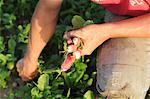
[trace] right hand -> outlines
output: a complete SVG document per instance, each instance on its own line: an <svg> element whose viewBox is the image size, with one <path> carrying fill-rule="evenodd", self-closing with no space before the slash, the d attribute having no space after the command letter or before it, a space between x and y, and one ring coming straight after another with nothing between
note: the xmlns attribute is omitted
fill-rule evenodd
<svg viewBox="0 0 150 99"><path fill-rule="evenodd" d="M33 63L30 62L24 59L20 59L17 63L16 65L18 73L19 73L19 75L23 81L28 81L33 79L38 73L37 66L37 62Z"/></svg>

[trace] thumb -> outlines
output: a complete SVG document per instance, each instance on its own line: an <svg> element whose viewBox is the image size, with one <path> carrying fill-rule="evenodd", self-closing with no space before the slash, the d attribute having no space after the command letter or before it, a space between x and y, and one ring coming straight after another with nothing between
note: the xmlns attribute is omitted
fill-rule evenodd
<svg viewBox="0 0 150 99"><path fill-rule="evenodd" d="M73 38L71 37L83 38L82 34L82 30L80 29L76 30L74 30L67 32L65 32L64 37L66 39Z"/></svg>
<svg viewBox="0 0 150 99"><path fill-rule="evenodd" d="M90 54L94 51L89 47L87 46L83 46L83 50L82 48L81 53L82 57L84 55L92 55Z"/></svg>

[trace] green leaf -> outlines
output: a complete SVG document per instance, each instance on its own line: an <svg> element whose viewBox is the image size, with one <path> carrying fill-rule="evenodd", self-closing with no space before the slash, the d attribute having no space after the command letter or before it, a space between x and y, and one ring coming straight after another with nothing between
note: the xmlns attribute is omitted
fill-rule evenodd
<svg viewBox="0 0 150 99"><path fill-rule="evenodd" d="M83 99L94 99L94 95L92 91L90 90L89 90L84 94Z"/></svg>
<svg viewBox="0 0 150 99"><path fill-rule="evenodd" d="M22 33L23 29L22 25L18 25L18 29L20 33L21 31Z"/></svg>
<svg viewBox="0 0 150 99"><path fill-rule="evenodd" d="M47 74L43 74L39 77L38 82L37 88L38 87L41 91L45 91L44 90L49 84L49 75Z"/></svg>
<svg viewBox="0 0 150 99"><path fill-rule="evenodd" d="M15 97L21 97L25 94L24 93L21 89L21 91L16 91L15 93Z"/></svg>
<svg viewBox="0 0 150 99"><path fill-rule="evenodd" d="M27 24L23 32L23 34L28 34L30 30L30 24Z"/></svg>
<svg viewBox="0 0 150 99"><path fill-rule="evenodd" d="M24 26L19 25L18 28L19 32L18 39L19 42L28 43L28 34L30 30L30 24L26 24L28 25L22 25Z"/></svg>
<svg viewBox="0 0 150 99"><path fill-rule="evenodd" d="M15 96L13 92L10 92L7 98L8 99L15 99Z"/></svg>
<svg viewBox="0 0 150 99"><path fill-rule="evenodd" d="M79 62L75 62L75 67L77 70L86 71L87 65L85 63Z"/></svg>
<svg viewBox="0 0 150 99"><path fill-rule="evenodd" d="M10 71L3 69L0 71L0 77L3 79L7 79L10 75Z"/></svg>
<svg viewBox="0 0 150 99"><path fill-rule="evenodd" d="M67 94L67 98L69 98L71 92L71 88L69 88Z"/></svg>
<svg viewBox="0 0 150 99"><path fill-rule="evenodd" d="M4 43L4 39L1 35L0 38L0 53L4 51L5 47Z"/></svg>
<svg viewBox="0 0 150 99"><path fill-rule="evenodd" d="M75 83L76 85L83 76L84 74L84 71L78 71L78 76L76 78Z"/></svg>
<svg viewBox="0 0 150 99"><path fill-rule="evenodd" d="M0 69L0 87L2 88L6 88L7 86L7 81L6 81L10 75L10 72L4 69Z"/></svg>
<svg viewBox="0 0 150 99"><path fill-rule="evenodd" d="M84 25L85 21L81 16L77 15L75 15L74 17L73 15L72 22L73 28L78 29L76 28L80 28Z"/></svg>
<svg viewBox="0 0 150 99"><path fill-rule="evenodd" d="M50 73L48 74L56 73L60 74L61 72L61 70L59 69L54 69L56 70L50 69L45 69L47 70L43 71L43 73Z"/></svg>
<svg viewBox="0 0 150 99"><path fill-rule="evenodd" d="M1 8L3 4L4 6L4 1L2 0L0 0L0 6Z"/></svg>
<svg viewBox="0 0 150 99"><path fill-rule="evenodd" d="M0 76L0 88L6 88L6 81L2 78Z"/></svg>
<svg viewBox="0 0 150 99"><path fill-rule="evenodd" d="M70 89L71 85L71 81L69 77L66 73L67 72L62 72L62 74L64 78L65 82L68 88L69 87Z"/></svg>
<svg viewBox="0 0 150 99"><path fill-rule="evenodd" d="M1 54L0 55L0 65L4 66L5 64L6 66L7 58L5 55Z"/></svg>
<svg viewBox="0 0 150 99"><path fill-rule="evenodd" d="M16 41L12 38L11 37L8 41L8 46L10 53L14 53L14 52L16 45Z"/></svg>
<svg viewBox="0 0 150 99"><path fill-rule="evenodd" d="M95 76L97 72L92 72L92 73L91 77L94 78L95 78Z"/></svg>
<svg viewBox="0 0 150 99"><path fill-rule="evenodd" d="M91 25L89 24L93 24L95 23L91 20L87 20L84 24L84 26Z"/></svg>
<svg viewBox="0 0 150 99"><path fill-rule="evenodd" d="M89 18L91 17L91 13L88 11L86 11L85 14L86 17Z"/></svg>
<svg viewBox="0 0 150 99"><path fill-rule="evenodd" d="M93 82L93 78L91 78L87 81L87 85L90 86L91 86Z"/></svg>
<svg viewBox="0 0 150 99"><path fill-rule="evenodd" d="M14 61L9 62L7 63L7 67L10 71L11 70L14 68Z"/></svg>
<svg viewBox="0 0 150 99"><path fill-rule="evenodd" d="M63 43L64 46L63 47L64 51L67 51L67 42L65 40Z"/></svg>
<svg viewBox="0 0 150 99"><path fill-rule="evenodd" d="M73 27L71 26L66 26L66 31L69 31L73 29Z"/></svg>
<svg viewBox="0 0 150 99"><path fill-rule="evenodd" d="M36 87L35 87L31 89L31 95L34 96L38 96L39 94L39 89Z"/></svg>
<svg viewBox="0 0 150 99"><path fill-rule="evenodd" d="M3 42L4 40L4 39L1 35L0 37L0 42Z"/></svg>
<svg viewBox="0 0 150 99"><path fill-rule="evenodd" d="M83 80L87 80L89 77L89 75L88 74L84 74L83 79Z"/></svg>

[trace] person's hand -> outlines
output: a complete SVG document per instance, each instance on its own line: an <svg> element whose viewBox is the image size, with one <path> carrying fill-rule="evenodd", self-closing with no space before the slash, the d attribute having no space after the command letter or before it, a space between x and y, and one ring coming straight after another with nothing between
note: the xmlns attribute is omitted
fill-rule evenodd
<svg viewBox="0 0 150 99"><path fill-rule="evenodd" d="M37 67L37 62L33 63L30 62L24 59L20 59L17 63L16 65L18 73L19 73L19 75L23 81L27 81L31 80L38 74Z"/></svg>
<svg viewBox="0 0 150 99"><path fill-rule="evenodd" d="M80 38L83 43L83 48L81 54L84 55L89 55L100 45L105 41L110 38L109 32L108 34L107 31L107 25L89 25L80 29L75 30L68 32L65 33L64 36L65 39L69 39L75 37Z"/></svg>

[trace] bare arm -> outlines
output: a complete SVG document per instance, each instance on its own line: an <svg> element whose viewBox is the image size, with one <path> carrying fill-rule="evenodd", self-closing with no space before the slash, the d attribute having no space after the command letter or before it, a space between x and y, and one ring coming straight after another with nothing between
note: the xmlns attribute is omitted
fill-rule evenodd
<svg viewBox="0 0 150 99"><path fill-rule="evenodd" d="M57 16L61 5L62 0L40 0L39 3L38 3L32 18L31 23L31 31L29 37L29 42L27 52L25 56L26 59L26 57L28 58L32 61L37 61L38 58L42 50L45 46L49 39L53 34L54 33L57 20Z"/></svg>
<svg viewBox="0 0 150 99"><path fill-rule="evenodd" d="M141 39L141 37L145 38L150 37L150 14L145 14L147 15L144 15L137 17L121 21L117 22L109 23L112 29L109 29L111 30L107 32L110 34L110 38L123 37L138 37L136 38L140 37Z"/></svg>
<svg viewBox="0 0 150 99"><path fill-rule="evenodd" d="M17 71L19 72L19 76L21 76L22 80L26 81L33 78L35 74L34 72L37 70L37 64L38 58L43 48L44 48L48 41L52 36L55 30L56 25L57 21L57 17L59 12L59 10L61 6L62 0L39 0L38 4L37 5L31 20L31 28L29 36L29 42L27 47L27 51L23 59L17 62Z"/></svg>
<svg viewBox="0 0 150 99"><path fill-rule="evenodd" d="M82 39L84 44L82 51L82 54L85 55L90 55L93 51L96 48L100 45L105 41L109 39L110 38L130 37L143 38L150 38L150 14L146 14L141 16L129 19L123 20L123 21L100 24L97 24L89 25L80 29L72 31L69 32L64 35L68 35L64 37L78 37Z"/></svg>

